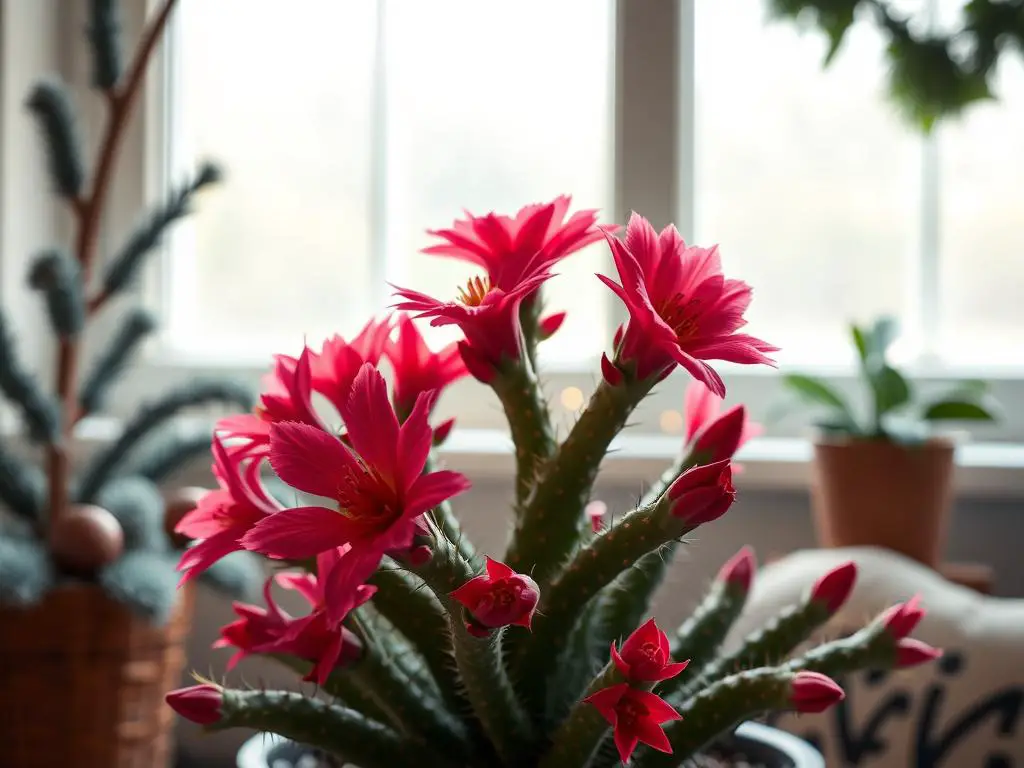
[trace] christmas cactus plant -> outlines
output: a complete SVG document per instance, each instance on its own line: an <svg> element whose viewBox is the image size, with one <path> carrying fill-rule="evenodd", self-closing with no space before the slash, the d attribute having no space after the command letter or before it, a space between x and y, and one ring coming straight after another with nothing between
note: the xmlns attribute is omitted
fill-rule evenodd
<svg viewBox="0 0 1024 768"><path fill-rule="evenodd" d="M923 613L916 603L896 606L856 634L801 653L802 644L841 607L855 581L852 563L821 576L804 597L728 654L720 644L745 603L756 567L746 548L726 564L689 620L669 634L648 616L650 601L680 540L725 514L734 500L731 457L752 430L742 406L717 413L726 386L708 360L769 364L773 345L739 332L752 291L744 282L724 278L718 250L687 246L672 226L659 233L634 214L622 239L587 210L568 216L568 197L527 207L514 216L474 216L432 234L439 239L427 252L469 261L484 270L451 301L400 288L396 307L462 330L462 340L439 352L431 351L408 313L371 321L351 343L336 337L295 357L279 356L257 411L222 421L212 448L222 488L210 494L179 528L199 539L179 564L189 577L235 549L262 553L280 570L266 586L264 606L236 604L237 621L223 628L219 644L237 649L232 662L251 653L274 657L317 685L316 694L228 688L210 681L170 693L167 702L181 715L215 730L240 727L276 733L360 766L534 766L549 768L679 765L739 723L772 710L821 711L844 696L832 677L856 668L911 666L935 657L937 650L907 636ZM598 276L625 304L629 315L601 362L601 381L573 427L558 439L536 370L537 346L557 330L561 317L544 313L539 290L559 260L603 238L611 249L619 280ZM513 529L505 554L493 559L478 552L463 531L450 502L470 486L467 477L440 466L432 450L452 426L431 417L439 392L467 373L497 393L516 445ZM608 515L590 493L606 450L645 395L679 366L690 374L688 446L634 509ZM258 479L264 463L296 491L297 505L284 508L269 495ZM305 598L310 612L292 617L274 601L272 582ZM335 406L337 419L313 409L313 394Z"/></svg>
<svg viewBox="0 0 1024 768"><path fill-rule="evenodd" d="M110 595L158 625L168 619L176 596L178 559L184 542L167 528L166 518L195 507L195 494L185 489L163 496L159 484L187 461L208 452L212 424L187 431L175 417L190 409L222 402L241 409L251 406L252 392L240 383L224 379L195 380L152 397L125 423L122 433L85 462L75 462L79 424L93 415L102 414L120 377L130 371L132 358L156 328L156 317L132 301L138 296L130 289L172 225L190 213L200 192L221 179L217 165L204 163L145 212L132 232L101 240L117 158L150 62L177 0L162 1L125 67L116 0L91 0L87 32L93 60L92 86L107 108L107 123L91 168L82 142L76 108L66 85L54 78L38 81L24 103L38 125L53 189L74 222L70 245L47 244L33 260L27 275L28 286L40 294L54 339L53 387L47 387L23 363L11 321L0 306L0 391L23 425L23 435L3 435L0 441L0 607L22 608L40 603L52 589L70 582L97 583ZM260 559L244 554L222 562L208 572L208 581L235 594L247 594L262 576ZM114 313L113 332L105 342L94 337L96 319ZM87 361L84 348L87 334L98 346L98 354Z"/></svg>

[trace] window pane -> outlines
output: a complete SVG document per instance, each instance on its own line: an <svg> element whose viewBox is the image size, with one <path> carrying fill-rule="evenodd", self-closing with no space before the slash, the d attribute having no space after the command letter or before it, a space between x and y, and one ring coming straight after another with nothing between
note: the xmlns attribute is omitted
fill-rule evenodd
<svg viewBox="0 0 1024 768"><path fill-rule="evenodd" d="M351 331L370 312L368 258L371 248L368 219L371 124L371 82L376 21L375 4L312 0L289 4L284 14L280 0L189 0L183 5L176 51L180 77L174 109L181 130L172 137L182 161L191 164L196 157L213 157L225 165L226 183L205 197L191 232L194 248L180 247L173 257L170 326L175 342L190 349L256 346L264 350L276 345L297 346L304 334L315 337L334 330Z"/></svg>
<svg viewBox="0 0 1024 768"><path fill-rule="evenodd" d="M885 79L884 43L871 24L853 28L838 58L827 71L821 71L826 42L820 33L802 33L791 23L767 23L763 4L753 11L750 0L711 0L697 3L696 51L697 121L696 234L700 244L720 243L727 272L753 284L756 293L748 319L758 335L782 347L785 362L809 363L851 356L844 327L850 319L866 319L880 312L898 312L904 305L909 259L918 242L919 154L915 138L905 129L883 95Z"/></svg>
<svg viewBox="0 0 1024 768"><path fill-rule="evenodd" d="M942 352L956 362L1019 365L1024 364L1024 303L1020 300L1024 283L1024 228L1020 225L1024 203L1024 67L1013 51L1007 50L994 85L1000 101L973 107L962 120L951 122L941 130L939 141L942 216L941 220Z"/></svg>
<svg viewBox="0 0 1024 768"><path fill-rule="evenodd" d="M515 3L482 3L471 0L434 0L428 2L388 2L386 20L388 91L388 172L389 252L392 279L440 297L449 296L475 272L469 264L417 253L432 241L423 230L447 226L466 209L478 215L492 210L510 214L526 203L547 201L565 192L573 195L573 210L583 207L609 208L611 164L611 84L612 0L531 0ZM563 360L596 352L608 339L605 303L607 291L594 277L608 248L599 243L562 263L562 274L547 283L550 308L571 310L566 324L545 347Z"/></svg>

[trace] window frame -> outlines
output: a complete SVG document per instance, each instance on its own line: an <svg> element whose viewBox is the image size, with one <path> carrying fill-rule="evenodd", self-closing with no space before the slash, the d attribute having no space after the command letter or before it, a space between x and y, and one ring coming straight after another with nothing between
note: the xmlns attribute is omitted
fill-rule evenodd
<svg viewBox="0 0 1024 768"><path fill-rule="evenodd" d="M695 87L694 80L695 0L617 0L614 46L613 217L623 223L631 209L641 210L657 227L674 220L685 237L691 237L694 226L695 142ZM167 180L167 126L163 108L173 63L173 53L156 57L137 119L140 127L128 136L111 205L113 228L122 232L137 215L138 200L156 201ZM112 417L124 417L143 400L193 376L231 374L255 386L269 367L269 354L257 360L242 358L203 359L163 348L158 337L144 350L134 370L118 388ZM964 378L982 377L991 380L1006 417L1000 427L975 430L982 439L1024 444L1024 360L1020 369L945 366L935 353L934 340L923 337L925 353L906 364L906 371L926 389ZM920 330L920 322L938 317L938 187L922 199L922 248L915 283L921 291L910 330ZM473 381L460 383L441 403L441 411L458 416L460 430L505 430L505 423L495 400L487 388ZM729 402L746 402L753 413L764 413L783 396L780 378L772 371L725 364L720 367L729 388ZM596 357L585 366L568 367L553 361L541 372L559 422L567 425L574 416L562 409L557 395L565 386L590 391L600 373ZM685 376L678 373L659 386L638 411L632 435L659 435L658 416L664 410L681 410ZM165 282L171 259L158 257L138 290L139 296L164 312L169 308ZM820 375L844 392L856 392L857 379L851 366L805 366L800 371ZM88 57L64 55L61 68L74 88L88 88ZM921 145L926 161L922 188L937 178L941 130ZM773 425L770 433L786 439L806 436L806 419L800 415ZM82 28L81 10L59 14L59 39L65 41ZM22 268L18 252L5 246L0 271L17 279ZM136 35L143 21L142 4L131 4L123 24L128 37ZM2 281L4 299L17 290L18 279ZM612 324L622 321L624 310L612 301ZM21 344L29 346L35 341L30 323ZM181 232L174 232L170 246L180 245ZM382 212L378 209L376 224L382 226ZM0 233L8 246L7 226ZM4 196L5 214L12 200ZM12 117L5 114L5 128Z"/></svg>

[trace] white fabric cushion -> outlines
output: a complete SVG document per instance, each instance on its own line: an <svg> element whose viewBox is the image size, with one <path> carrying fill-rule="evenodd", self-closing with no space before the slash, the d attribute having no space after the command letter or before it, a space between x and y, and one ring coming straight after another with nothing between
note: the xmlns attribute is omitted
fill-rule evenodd
<svg viewBox="0 0 1024 768"><path fill-rule="evenodd" d="M830 768L849 766L885 768L1024 768L1024 600L991 598L945 580L933 570L890 551L873 548L799 551L760 570L747 607L725 642L733 649L742 637L801 596L818 577L843 561L854 560L858 566L858 581L849 601L824 630L831 637L852 631L890 605L919 594L928 613L913 635L947 652L940 661L886 675L862 673L843 681L848 697L840 706L820 715L782 715L774 724L810 739L822 749Z"/></svg>

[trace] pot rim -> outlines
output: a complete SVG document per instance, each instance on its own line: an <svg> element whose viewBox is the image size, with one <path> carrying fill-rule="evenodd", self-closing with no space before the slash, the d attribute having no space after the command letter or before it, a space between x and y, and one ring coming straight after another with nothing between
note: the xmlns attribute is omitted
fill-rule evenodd
<svg viewBox="0 0 1024 768"><path fill-rule="evenodd" d="M944 433L931 435L919 443L915 443L910 446L904 446L900 443L884 439L868 437L838 437L822 431L815 431L809 437L814 448L822 447L839 448L857 445L891 446L899 448L928 449L937 449L942 450L955 449L969 440L966 433L956 432Z"/></svg>
<svg viewBox="0 0 1024 768"><path fill-rule="evenodd" d="M824 759L820 752L801 738L778 728L755 722L749 721L739 725L732 735L724 737L724 741L733 743L742 748L744 742L775 750L793 762L795 768L827 768ZM237 755L237 768L266 768L266 755L275 746L287 740L279 736L265 733L254 735L244 742Z"/></svg>

